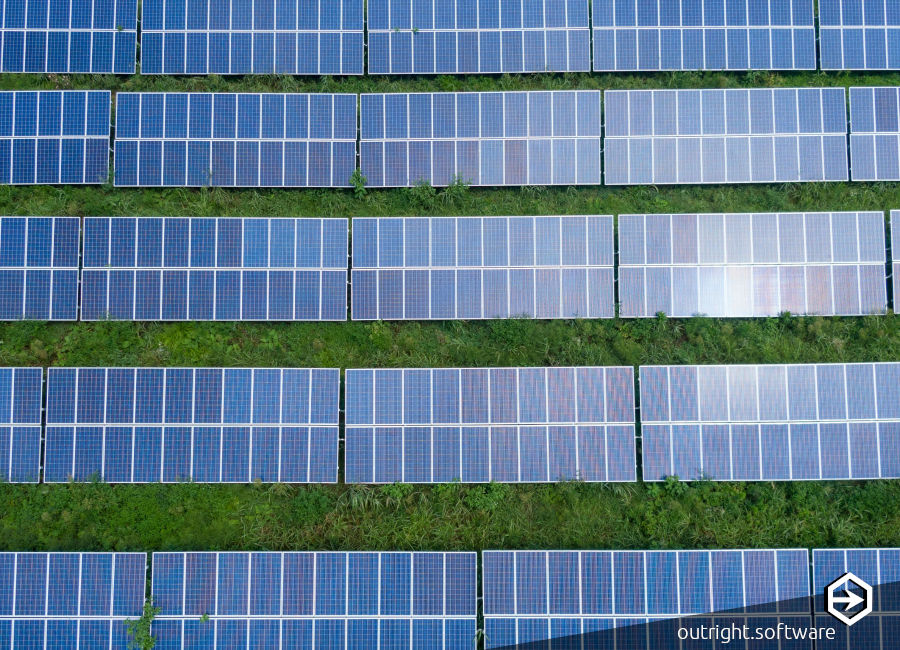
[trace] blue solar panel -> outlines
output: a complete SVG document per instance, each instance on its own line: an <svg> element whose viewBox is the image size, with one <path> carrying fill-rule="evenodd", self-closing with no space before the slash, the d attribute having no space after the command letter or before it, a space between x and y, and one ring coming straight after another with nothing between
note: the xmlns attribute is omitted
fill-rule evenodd
<svg viewBox="0 0 900 650"><path fill-rule="evenodd" d="M900 8L893 0L867 0L863 3L856 0L820 0L818 4L819 12L819 33L821 66L822 70L869 70L900 69Z"/></svg>
<svg viewBox="0 0 900 650"><path fill-rule="evenodd" d="M852 181L900 180L900 131L898 105L898 92L900 88L894 87L855 87L850 89L850 149Z"/></svg>
<svg viewBox="0 0 900 650"><path fill-rule="evenodd" d="M0 482L38 482L40 477L42 409L43 401L43 372L41 368L0 368Z"/></svg>
<svg viewBox="0 0 900 650"><path fill-rule="evenodd" d="M111 97L110 91L0 91L0 184L30 185L39 184L99 184L107 181L109 173L110 115Z"/></svg>
<svg viewBox="0 0 900 650"><path fill-rule="evenodd" d="M471 650L476 634L476 553L340 552L252 553L155 553L153 557L153 602L161 609L151 628L161 648L176 650L208 646L216 638L219 647L240 650L263 648L328 648L333 650L415 648L442 648L446 650Z"/></svg>
<svg viewBox="0 0 900 650"><path fill-rule="evenodd" d="M561 217L389 218L354 218L352 298L354 320L489 318L529 317L540 318L613 317L613 225L611 216L565 216Z"/></svg>
<svg viewBox="0 0 900 650"><path fill-rule="evenodd" d="M587 481L635 481L633 368L629 367L587 368L553 368L346 370L345 480L349 483L540 482L577 479Z"/></svg>
<svg viewBox="0 0 900 650"><path fill-rule="evenodd" d="M140 618L145 598L146 568L146 553L0 553L0 646L11 649L46 650L85 648L100 650L121 650L129 644L130 638L126 631L126 620Z"/></svg>
<svg viewBox="0 0 900 650"><path fill-rule="evenodd" d="M725 214L676 215L619 215L619 296L621 317L652 317L661 312L674 317L688 317L700 314L717 317L763 317L788 312L793 314L850 315L883 314L887 309L885 266L884 214L880 212L839 213Z"/></svg>
<svg viewBox="0 0 900 650"><path fill-rule="evenodd" d="M649 623L667 618L691 617L710 625L749 625L751 630L775 620L805 628L810 627L808 554L806 550L656 551L484 551L482 555L482 586L486 642L485 647L491 649L618 628L615 645L604 643L595 647L639 648L678 647L677 630L659 646L646 637ZM639 637L632 631L629 643L629 626L641 631ZM581 647L580 639L571 639L578 645L564 647ZM681 621L685 627L695 621Z"/></svg>
<svg viewBox="0 0 900 650"><path fill-rule="evenodd" d="M246 320L269 321L312 320L347 320L347 219L109 218L86 218L82 281L82 320Z"/></svg>
<svg viewBox="0 0 900 650"><path fill-rule="evenodd" d="M892 260L892 277L894 304L895 313L900 307L900 211L894 210L890 210L890 228L892 244L891 246Z"/></svg>
<svg viewBox="0 0 900 650"><path fill-rule="evenodd" d="M254 2L193 0L179 2L175 11L170 0L147 0L142 4L141 73L146 74L272 74L361 75L363 71L363 0L331 0L320 3L314 0L258 0Z"/></svg>
<svg viewBox="0 0 900 650"><path fill-rule="evenodd" d="M350 94L243 94L218 93L117 93L115 164L115 185L127 186L346 187L356 167L357 97Z"/></svg>
<svg viewBox="0 0 900 650"><path fill-rule="evenodd" d="M491 186L600 184L601 122L599 91L547 91L541 92L367 94L361 95L361 127L360 166L369 186L378 187L414 186L422 182L441 187L458 180L474 185Z"/></svg>
<svg viewBox="0 0 900 650"><path fill-rule="evenodd" d="M900 363L861 364L726 366L642 366L640 370L643 474L644 481L656 481L675 474L685 480L702 478L745 481L869 479L900 477Z"/></svg>
<svg viewBox="0 0 900 650"><path fill-rule="evenodd" d="M374 0L368 4L368 74L438 74L590 71L590 37L587 0L527 0L523 3L492 0L453 3L439 0Z"/></svg>
<svg viewBox="0 0 900 650"><path fill-rule="evenodd" d="M653 0L636 3L632 0L596 0L593 4L594 48L594 71L712 70L816 70L816 41L813 0L751 0L739 3L722 0L706 0L701 3L691 0Z"/></svg>
<svg viewBox="0 0 900 650"><path fill-rule="evenodd" d="M180 482L246 482L333 483L337 481L339 373L338 369L94 368L50 368L48 372L46 436L44 467L44 482L83 481L96 477L110 483Z"/></svg>
<svg viewBox="0 0 900 650"><path fill-rule="evenodd" d="M1 217L0 222L0 320L77 320L80 223L78 217Z"/></svg>
<svg viewBox="0 0 900 650"><path fill-rule="evenodd" d="M770 89L605 91L605 181L607 185L650 184L702 184L816 181L839 181L848 179L845 92L843 88L782 88Z"/></svg>
<svg viewBox="0 0 900 650"><path fill-rule="evenodd" d="M6 12L0 10L0 71L34 73L96 73L134 74L135 68L138 0L75 0L71 2L47 2L43 0L20 0L6 3Z"/></svg>

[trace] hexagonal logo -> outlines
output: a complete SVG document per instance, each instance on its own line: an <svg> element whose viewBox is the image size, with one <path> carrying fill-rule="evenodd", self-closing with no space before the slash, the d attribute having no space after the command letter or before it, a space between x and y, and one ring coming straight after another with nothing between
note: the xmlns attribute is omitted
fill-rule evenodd
<svg viewBox="0 0 900 650"><path fill-rule="evenodd" d="M872 612L873 589L870 585L849 571L831 583L825 587L826 606L828 613L847 626L851 626ZM852 592L850 588L857 588L863 592L862 597ZM863 605L861 609L854 611L859 605Z"/></svg>

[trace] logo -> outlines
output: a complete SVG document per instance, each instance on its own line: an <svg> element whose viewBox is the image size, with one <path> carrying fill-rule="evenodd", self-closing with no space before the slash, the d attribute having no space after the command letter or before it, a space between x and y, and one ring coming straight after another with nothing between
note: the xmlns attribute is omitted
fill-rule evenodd
<svg viewBox="0 0 900 650"><path fill-rule="evenodd" d="M869 614L872 610L872 604L873 588L867 583L850 572L847 572L825 588L826 605L828 613L847 626L851 626ZM851 591L852 587L864 592L862 597ZM859 611L850 612L860 604L864 605Z"/></svg>

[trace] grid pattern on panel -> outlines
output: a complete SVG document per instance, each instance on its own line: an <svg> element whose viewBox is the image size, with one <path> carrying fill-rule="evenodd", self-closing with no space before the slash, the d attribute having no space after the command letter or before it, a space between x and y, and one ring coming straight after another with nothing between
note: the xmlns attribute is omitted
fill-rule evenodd
<svg viewBox="0 0 900 650"><path fill-rule="evenodd" d="M650 184L703 184L820 181L844 181L848 179L845 93L843 88L770 89L604 91L605 110L604 177L607 185Z"/></svg>
<svg viewBox="0 0 900 650"><path fill-rule="evenodd" d="M96 476L109 483L180 482L246 482L333 483L337 481L339 375L338 369L104 368L51 368L48 372L44 482L84 481Z"/></svg>
<svg viewBox="0 0 900 650"><path fill-rule="evenodd" d="M446 186L458 180L477 186L492 186L601 184L601 130L600 91L543 91L537 92L370 94L361 95L361 127L360 168L370 187L414 186L426 180L434 186Z"/></svg>
<svg viewBox="0 0 900 650"><path fill-rule="evenodd" d="M702 478L745 481L872 479L900 477L900 409L896 397L900 380L900 365L887 363L865 364L725 366L648 366L640 368L643 476L645 481L656 481L674 475L686 480Z"/></svg>
<svg viewBox="0 0 900 650"><path fill-rule="evenodd" d="M560 480L636 481L635 463L633 369L629 367L578 368L346 370L345 480L350 483L530 482L548 482Z"/></svg>
<svg viewBox="0 0 900 650"><path fill-rule="evenodd" d="M852 87L850 91L850 145L851 175L853 181L900 180L900 111L898 111L898 87Z"/></svg>
<svg viewBox="0 0 900 650"><path fill-rule="evenodd" d="M0 368L0 479L4 482L38 482L40 477L42 412L43 398L43 372L41 368Z"/></svg>
<svg viewBox="0 0 900 650"><path fill-rule="evenodd" d="M523 3L500 0L472 0L449 3L438 0L374 0L368 7L368 58L370 74L435 74L565 72L590 71L590 37L587 0L527 0Z"/></svg>
<svg viewBox="0 0 900 650"><path fill-rule="evenodd" d="M894 310L896 311L900 302L900 211L896 210L890 210L890 217L891 247L892 255L891 277L893 288Z"/></svg>
<svg viewBox="0 0 900 650"><path fill-rule="evenodd" d="M555 217L391 218L354 218L353 225L352 319L356 320L423 319L542 318L614 317L613 232L612 216L559 216Z"/></svg>
<svg viewBox="0 0 900 650"><path fill-rule="evenodd" d="M711 70L816 70L816 40L813 0L752 0L742 3L728 3L724 0L707 0L700 4L692 0L654 0L638 3L628 0L598 0L593 3L594 71Z"/></svg>
<svg viewBox="0 0 900 650"><path fill-rule="evenodd" d="M78 217L0 217L0 320L76 320L78 311L78 282L80 223Z"/></svg>
<svg viewBox="0 0 900 650"><path fill-rule="evenodd" d="M0 91L0 184L26 185L45 184L99 184L108 181L109 171L110 116L111 91Z"/></svg>
<svg viewBox="0 0 900 650"><path fill-rule="evenodd" d="M887 306L885 264L884 214L880 212L823 213L659 215L619 215L619 293L621 317L652 317L661 312L674 317L688 317L701 314L717 317L770 317L781 313L831 315L864 315L885 312Z"/></svg>
<svg viewBox="0 0 900 650"><path fill-rule="evenodd" d="M137 21L137 0L119 0L103 2L96 0L78 0L62 3L48 3L37 0L6 3L6 11L0 11L0 71L18 73L102 73L131 74L135 72Z"/></svg>
<svg viewBox="0 0 900 650"><path fill-rule="evenodd" d="M260 321L321 320L346 321L348 226L347 219L109 218L86 218L82 278L81 316L83 320L253 320Z"/></svg>
<svg viewBox="0 0 900 650"><path fill-rule="evenodd" d="M208 0L148 0L143 4L141 56L141 72L145 74L270 74L361 75L363 71L363 0L331 0L321 3L311 0L263 0L212 2Z"/></svg>
<svg viewBox="0 0 900 650"><path fill-rule="evenodd" d="M868 0L864 3L847 0L821 0L818 4L820 55L821 70L900 70L900 7L890 0Z"/></svg>
<svg viewBox="0 0 900 650"><path fill-rule="evenodd" d="M356 167L357 95L345 94L118 93L117 100L115 159L115 185L121 186L347 187Z"/></svg>

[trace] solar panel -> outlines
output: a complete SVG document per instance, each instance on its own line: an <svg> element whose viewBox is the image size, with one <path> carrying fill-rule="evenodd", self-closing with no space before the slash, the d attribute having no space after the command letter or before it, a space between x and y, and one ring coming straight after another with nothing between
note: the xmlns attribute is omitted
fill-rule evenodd
<svg viewBox="0 0 900 650"><path fill-rule="evenodd" d="M395 218L354 218L352 294L353 320L426 319L470 319L519 317L540 318L613 318L613 225L611 216L559 216L553 217Z"/></svg>
<svg viewBox="0 0 900 650"><path fill-rule="evenodd" d="M247 482L332 483L337 481L339 373L338 369L104 368L49 368L44 468L44 482L84 481L98 478L109 483L190 482Z"/></svg>
<svg viewBox="0 0 900 650"><path fill-rule="evenodd" d="M900 310L900 211L894 210L890 210L890 222L892 261L892 279L894 303L894 311Z"/></svg>
<svg viewBox="0 0 900 650"><path fill-rule="evenodd" d="M862 315L886 312L884 214L880 212L822 213L659 215L619 215L619 296L621 317L652 317L661 312L669 316L688 317L703 314L716 317L761 317L781 314Z"/></svg>
<svg viewBox="0 0 900 650"><path fill-rule="evenodd" d="M82 281L82 320L255 320L262 321L321 320L347 320L347 219L109 218L86 218Z"/></svg>
<svg viewBox="0 0 900 650"><path fill-rule="evenodd" d="M491 186L600 184L601 120L599 91L545 91L535 92L365 94L361 96L360 168L370 187L404 187L427 182L434 186L446 186L458 180L477 186Z"/></svg>
<svg viewBox="0 0 900 650"><path fill-rule="evenodd" d="M648 366L640 368L643 475L645 481L661 480L674 474L685 480L703 478L744 481L873 479L900 477L900 363L728 366Z"/></svg>
<svg viewBox="0 0 900 650"><path fill-rule="evenodd" d="M0 217L0 320L75 320L77 316L80 225L78 217Z"/></svg>
<svg viewBox="0 0 900 650"><path fill-rule="evenodd" d="M853 0L820 0L819 5L819 33L821 66L822 70L869 70L900 69L900 9L895 2L888 0L867 0L863 3Z"/></svg>
<svg viewBox="0 0 900 650"><path fill-rule="evenodd" d="M482 73L561 72L590 71L590 37L587 0L527 0L522 3L497 0L461 0L457 3L434 0L373 0L368 7L368 28L369 74L449 74Z"/></svg>
<svg viewBox="0 0 900 650"><path fill-rule="evenodd" d="M781 88L775 89L605 91L605 182L609 185L646 184L702 184L816 181L846 181L848 177L846 144L847 128L844 88Z"/></svg>
<svg viewBox="0 0 900 650"><path fill-rule="evenodd" d="M0 11L0 71L5 72L45 73L100 73L133 74L135 70L137 22L137 0L77 0L63 3L32 0L20 0L7 3L6 12Z"/></svg>
<svg viewBox="0 0 900 650"><path fill-rule="evenodd" d="M594 71L711 70L816 70L816 51L813 0L751 0L739 3L716 0L699 3L692 0L652 0L636 3L631 0L597 0L593 5L594 45Z"/></svg>
<svg viewBox="0 0 900 650"><path fill-rule="evenodd" d="M43 184L99 184L107 181L109 173L110 115L111 91L0 91L0 184L26 185Z"/></svg>
<svg viewBox="0 0 900 650"><path fill-rule="evenodd" d="M115 163L115 185L122 186L337 187L350 185L350 178L356 168L357 95L344 94L119 93L117 99Z"/></svg>
<svg viewBox="0 0 900 650"><path fill-rule="evenodd" d="M604 641L595 647L637 648L679 647L675 628L667 639L652 639L648 624L669 618L711 616L680 622L687 629L692 623L749 625L750 629L776 620L805 629L810 626L808 554L806 550L785 550L659 551L484 551L482 555L482 590L487 650L614 629L606 639L588 638L584 642ZM563 647L581 647L580 639L569 639L576 644Z"/></svg>
<svg viewBox="0 0 900 650"><path fill-rule="evenodd" d="M90 648L100 650L124 649L132 641L126 630L126 621L140 618L145 598L146 568L146 554L142 553L0 553L0 643L5 649L54 650L61 648Z"/></svg>
<svg viewBox="0 0 900 650"><path fill-rule="evenodd" d="M0 482L38 482L40 477L43 373L42 368L0 368Z"/></svg>
<svg viewBox="0 0 900 650"><path fill-rule="evenodd" d="M476 633L476 553L343 552L153 553L153 601L161 610L153 622L152 632L162 648L176 650L212 646L234 650L265 648L391 649L396 648L442 648L446 650L468 650L473 647Z"/></svg>
<svg viewBox="0 0 900 650"><path fill-rule="evenodd" d="M855 87L850 89L850 149L852 181L900 180L900 153L898 117L898 87L869 88Z"/></svg>
<svg viewBox="0 0 900 650"><path fill-rule="evenodd" d="M629 367L567 368L346 370L345 479L347 483L544 482L563 480L603 481L635 481L633 368Z"/></svg>
<svg viewBox="0 0 900 650"><path fill-rule="evenodd" d="M142 13L141 70L142 74L280 74L361 75L363 71L363 0L331 0L322 3L312 0L264 0L216 3L205 0L189 0L179 3L176 10L166 0L145 0Z"/></svg>

